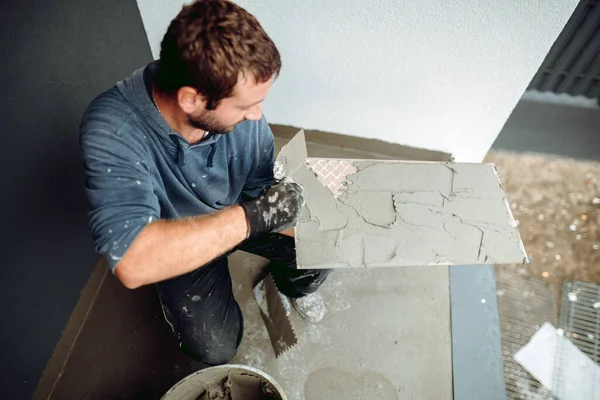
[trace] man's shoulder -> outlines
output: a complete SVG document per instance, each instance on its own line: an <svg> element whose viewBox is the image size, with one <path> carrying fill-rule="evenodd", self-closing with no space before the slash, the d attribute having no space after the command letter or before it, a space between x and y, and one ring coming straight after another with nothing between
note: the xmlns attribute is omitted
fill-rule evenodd
<svg viewBox="0 0 600 400"><path fill-rule="evenodd" d="M115 87L103 93L93 100L85 112L79 129L80 144L85 156L96 156L99 152L106 156L131 156L135 154L140 157L148 152L148 145L149 141L140 139L145 136L139 132L139 120L137 111L122 95L118 89Z"/></svg>
<svg viewBox="0 0 600 400"><path fill-rule="evenodd" d="M135 112L134 108L123 96L116 86L110 89L97 96L90 104L84 113L80 126L80 133L91 130L101 130L106 132L115 133L120 129Z"/></svg>

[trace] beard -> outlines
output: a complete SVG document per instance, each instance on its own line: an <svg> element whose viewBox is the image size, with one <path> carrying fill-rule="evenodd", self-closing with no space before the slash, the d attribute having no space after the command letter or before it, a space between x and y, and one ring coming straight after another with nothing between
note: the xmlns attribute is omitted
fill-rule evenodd
<svg viewBox="0 0 600 400"><path fill-rule="evenodd" d="M200 129L213 135L217 134L225 134L230 133L233 129L238 123L243 122L242 120L232 125L228 126L223 124L216 120L216 118L210 112L205 110L197 115L188 115L188 119L187 121L189 125L197 129Z"/></svg>

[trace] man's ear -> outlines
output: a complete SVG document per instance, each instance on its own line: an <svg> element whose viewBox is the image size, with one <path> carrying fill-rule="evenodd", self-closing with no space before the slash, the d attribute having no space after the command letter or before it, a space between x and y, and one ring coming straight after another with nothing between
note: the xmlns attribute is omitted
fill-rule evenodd
<svg viewBox="0 0 600 400"><path fill-rule="evenodd" d="M178 90L177 96L178 98L178 103L180 107L185 113L190 114L194 113L198 111L206 108L206 99L193 88L188 86L184 86Z"/></svg>

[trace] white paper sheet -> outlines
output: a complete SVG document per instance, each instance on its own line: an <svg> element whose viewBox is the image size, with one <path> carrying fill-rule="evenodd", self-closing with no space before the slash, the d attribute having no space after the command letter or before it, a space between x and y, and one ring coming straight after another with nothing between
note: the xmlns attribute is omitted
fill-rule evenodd
<svg viewBox="0 0 600 400"><path fill-rule="evenodd" d="M546 322L532 337L528 344L523 347L515 354L514 359L556 396L559 400L600 400L600 367L589 357L581 351L558 330L554 328L551 324Z"/></svg>

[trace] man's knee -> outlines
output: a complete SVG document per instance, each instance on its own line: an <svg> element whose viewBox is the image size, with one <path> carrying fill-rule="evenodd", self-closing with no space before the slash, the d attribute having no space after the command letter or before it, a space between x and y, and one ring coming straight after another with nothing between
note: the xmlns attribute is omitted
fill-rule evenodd
<svg viewBox="0 0 600 400"><path fill-rule="evenodd" d="M237 330L234 326L229 329L222 329L206 327L206 329L194 329L189 333L179 335L184 349L191 357L205 364L212 365L220 365L228 363L236 354L242 338L243 332L243 328L241 325Z"/></svg>
<svg viewBox="0 0 600 400"><path fill-rule="evenodd" d="M185 352L194 359L208 365L220 365L228 363L237 353L238 343L234 340L223 338L220 340L203 340L199 337L193 336L191 337L181 337L182 346Z"/></svg>

